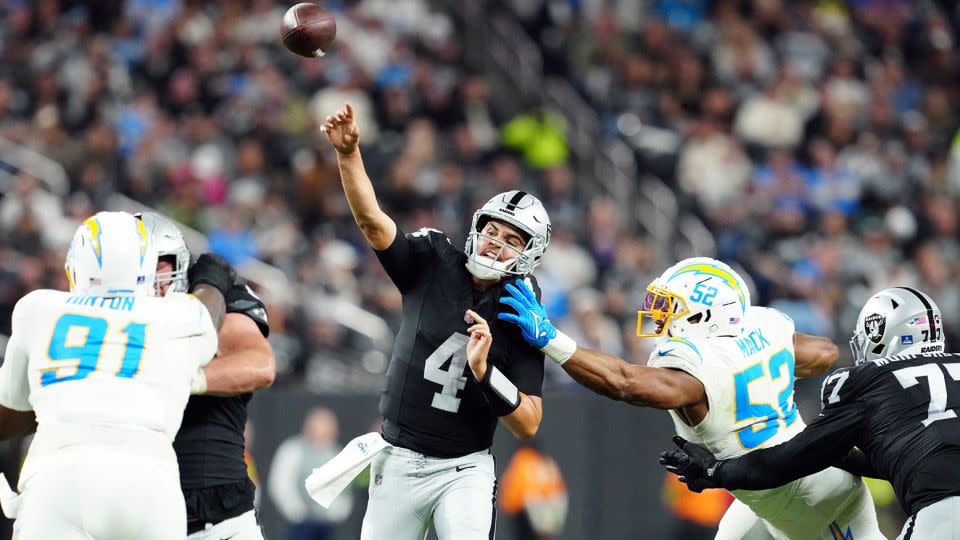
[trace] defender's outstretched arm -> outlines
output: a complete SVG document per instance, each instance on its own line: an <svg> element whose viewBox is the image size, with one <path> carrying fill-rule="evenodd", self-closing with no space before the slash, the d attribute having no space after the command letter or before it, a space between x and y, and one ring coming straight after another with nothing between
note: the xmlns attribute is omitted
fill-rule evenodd
<svg viewBox="0 0 960 540"><path fill-rule="evenodd" d="M694 377L683 371L630 364L620 358L578 346L573 355L562 364L563 369L577 382L599 394L637 406L651 407L665 410L676 409L695 405L706 401L706 394L702 383Z"/></svg>

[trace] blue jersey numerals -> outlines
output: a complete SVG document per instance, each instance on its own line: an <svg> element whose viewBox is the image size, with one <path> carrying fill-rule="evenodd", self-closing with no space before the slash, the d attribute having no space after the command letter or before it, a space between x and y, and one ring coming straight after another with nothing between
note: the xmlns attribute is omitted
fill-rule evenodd
<svg viewBox="0 0 960 540"><path fill-rule="evenodd" d="M747 426L741 427L737 433L740 444L747 450L758 447L776 435L781 427L785 428L795 423L798 413L792 398L794 378L794 356L790 350L782 349L765 361L758 362L739 372L734 374L735 400L735 420L737 424L749 422ZM750 383L774 385L779 383L784 384L777 395L777 404L751 401Z"/></svg>
<svg viewBox="0 0 960 540"><path fill-rule="evenodd" d="M61 375L61 370L67 371L68 366L58 366L41 371L41 387L63 382L84 379L97 369L100 361L109 327L107 319L76 314L64 314L58 320L54 328L48 349L48 358L54 362L76 362L76 369L71 373ZM144 349L147 328L147 324L130 322L120 331L127 336L120 368L114 376L122 378L133 378L139 371Z"/></svg>

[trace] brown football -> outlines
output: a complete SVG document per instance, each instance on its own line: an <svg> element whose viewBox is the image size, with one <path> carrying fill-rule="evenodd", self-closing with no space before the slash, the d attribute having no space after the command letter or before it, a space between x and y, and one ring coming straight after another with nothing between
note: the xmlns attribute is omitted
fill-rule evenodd
<svg viewBox="0 0 960 540"><path fill-rule="evenodd" d="M324 6L313 3L306 2L295 5L288 9L283 17L281 25L281 39L284 45L291 51L301 56L312 58L323 56L329 48L336 36L336 22L334 17Z"/></svg>

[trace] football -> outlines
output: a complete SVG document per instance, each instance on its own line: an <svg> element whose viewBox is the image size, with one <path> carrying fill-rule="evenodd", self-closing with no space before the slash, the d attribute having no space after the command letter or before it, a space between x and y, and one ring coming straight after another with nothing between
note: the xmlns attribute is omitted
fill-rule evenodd
<svg viewBox="0 0 960 540"><path fill-rule="evenodd" d="M281 25L281 39L284 46L297 55L312 58L320 57L324 55L336 37L336 22L334 16L322 5L306 2L297 4L289 8L283 17Z"/></svg>

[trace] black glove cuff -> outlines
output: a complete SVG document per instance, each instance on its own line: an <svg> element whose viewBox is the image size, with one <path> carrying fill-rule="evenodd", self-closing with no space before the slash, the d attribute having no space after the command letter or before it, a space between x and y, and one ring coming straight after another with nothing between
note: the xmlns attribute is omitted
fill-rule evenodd
<svg viewBox="0 0 960 540"><path fill-rule="evenodd" d="M199 285L203 283L209 284L218 290L225 296L229 290L233 287L236 277L235 271L229 265L225 260L218 256L207 254L203 254L197 260L188 270L189 288L191 292Z"/></svg>
<svg viewBox="0 0 960 540"><path fill-rule="evenodd" d="M479 381L481 392L493 411L498 416L504 416L510 414L519 407L521 400L519 391L515 385L495 366L488 364L488 368L482 380Z"/></svg>

